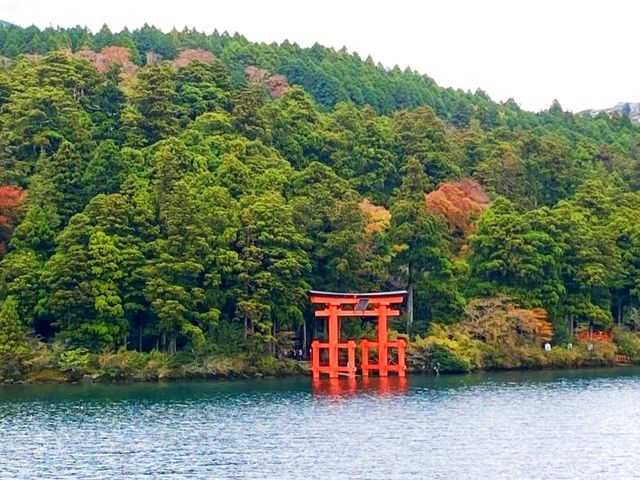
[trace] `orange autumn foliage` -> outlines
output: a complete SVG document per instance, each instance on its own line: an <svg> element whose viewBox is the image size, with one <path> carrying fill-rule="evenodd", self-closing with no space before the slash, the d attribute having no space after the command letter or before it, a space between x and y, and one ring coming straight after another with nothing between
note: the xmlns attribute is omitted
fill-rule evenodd
<svg viewBox="0 0 640 480"><path fill-rule="evenodd" d="M513 319L516 327L521 335L534 341L541 342L549 342L553 337L553 327L548 319L548 315L546 310L542 308L525 309L516 307L512 307L507 311L507 316Z"/></svg>
<svg viewBox="0 0 640 480"><path fill-rule="evenodd" d="M389 226L391 218L390 212L382 206L378 206L372 203L368 199L364 198L358 205L360 212L365 216L366 222L364 229L366 233L383 233Z"/></svg>
<svg viewBox="0 0 640 480"><path fill-rule="evenodd" d="M600 331L596 331L592 332L588 330L583 330L575 334L576 341L589 342L607 342L609 343L613 341L612 333L608 332Z"/></svg>
<svg viewBox="0 0 640 480"><path fill-rule="evenodd" d="M456 325L457 329L473 338L492 344L514 345L519 344L542 343L549 342L553 336L553 329L546 310L542 308L534 308L530 309L522 308L508 297L499 296L495 297L470 300L465 310L465 318Z"/></svg>
<svg viewBox="0 0 640 480"><path fill-rule="evenodd" d="M445 218L449 226L449 235L454 247L454 251L458 254L464 254L468 248L467 239L474 230L474 222L490 204L489 198L480 184L472 179L464 179L462 180L442 183L437 190L431 192L425 196L427 208L433 213Z"/></svg>
<svg viewBox="0 0 640 480"><path fill-rule="evenodd" d="M428 207L431 212L444 216L447 220L451 227L460 231L467 235L472 232L474 220L489 206L489 198L480 184L472 179L463 179L463 180L452 182L446 182L440 185L438 189L426 195L426 202Z"/></svg>
<svg viewBox="0 0 640 480"><path fill-rule="evenodd" d="M22 210L22 207L26 198L26 191L14 186L0 186L0 254L5 252L12 231Z"/></svg>

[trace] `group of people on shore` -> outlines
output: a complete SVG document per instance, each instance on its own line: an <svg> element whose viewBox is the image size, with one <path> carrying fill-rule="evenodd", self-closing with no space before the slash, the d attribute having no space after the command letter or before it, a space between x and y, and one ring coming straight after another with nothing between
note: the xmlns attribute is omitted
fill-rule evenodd
<svg viewBox="0 0 640 480"><path fill-rule="evenodd" d="M305 359L305 352L303 348L294 346L289 352L288 355L289 358L299 361L301 361Z"/></svg>

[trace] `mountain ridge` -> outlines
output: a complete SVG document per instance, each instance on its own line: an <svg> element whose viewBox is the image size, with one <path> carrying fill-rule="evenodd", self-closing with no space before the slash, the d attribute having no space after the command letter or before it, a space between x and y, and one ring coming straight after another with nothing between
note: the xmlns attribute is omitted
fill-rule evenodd
<svg viewBox="0 0 640 480"><path fill-rule="evenodd" d="M615 114L624 115L628 115L631 121L635 123L640 123L640 102L618 102L615 106L601 109L589 109L579 113L588 114L592 116L595 116L601 113L604 113L610 116Z"/></svg>

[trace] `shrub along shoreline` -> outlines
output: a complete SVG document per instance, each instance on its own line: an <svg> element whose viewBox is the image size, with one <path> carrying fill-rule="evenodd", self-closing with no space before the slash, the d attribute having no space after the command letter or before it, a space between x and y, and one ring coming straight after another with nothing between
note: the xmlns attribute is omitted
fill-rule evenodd
<svg viewBox="0 0 640 480"><path fill-rule="evenodd" d="M24 364L21 372L15 371L13 376L5 369L4 377L0 377L0 385L58 383L98 383L143 382L183 380L227 380L310 375L309 362L275 358L271 356L232 355L192 357L182 354L173 355L155 350L147 353L128 350L95 354L82 349L59 351L49 345L41 345L36 355ZM629 332L620 332L615 343L605 342L593 342L591 349L588 342L579 342L569 349L564 346L555 346L547 352L541 347L524 347L500 350L487 344L464 349L454 340L445 341L435 335L416 339L410 346L408 358L408 374L461 374L482 371L567 369L609 367L615 367L617 355L626 354L630 365L640 365L640 336Z"/></svg>
<svg viewBox="0 0 640 480"><path fill-rule="evenodd" d="M640 333L630 331L622 327L615 327L610 336L596 335L592 337L605 340L589 340L589 335L579 337L586 340L571 340L562 336L554 341L554 332L545 310L540 308L524 309L508 297L496 297L469 301L463 319L452 325L432 325L427 336L415 338L411 345L408 366L414 371L449 373L463 373L480 370L563 368L614 366L621 354L628 363L640 363ZM550 348L545 350L547 343Z"/></svg>
<svg viewBox="0 0 640 480"><path fill-rule="evenodd" d="M304 374L307 370L305 362L297 362L290 359L277 359L271 356L233 355L199 356L190 356L183 353L171 354L155 350L147 353L124 349L117 352L92 353L83 348L61 350L51 345L41 345L33 357L22 364L20 369L11 370L4 365L4 372L0 379L0 385L19 383L29 384L48 383L110 383L114 382L201 379L239 379L258 378L267 376L274 377Z"/></svg>
<svg viewBox="0 0 640 480"><path fill-rule="evenodd" d="M588 343L576 343L570 350L565 346L556 346L547 351L540 347L521 347L505 350L500 350L485 344L481 351L473 350L462 350L438 339L428 338L418 342L414 348L414 352L409 358L409 369L415 373L468 373L478 371L515 370L568 369L580 368L611 367L616 365L616 359L619 349L614 343L594 342L590 349ZM629 365L639 363L630 361Z"/></svg>
<svg viewBox="0 0 640 480"><path fill-rule="evenodd" d="M468 303L461 319L453 324L432 324L426 335L413 337L408 348L407 365L410 373L466 373L483 370L552 369L591 367L610 367L616 365L622 356L627 364L640 364L640 332L619 326L612 329L611 335L580 335L572 341L556 336L544 308L524 309L507 296L472 300ZM282 357L282 353L290 349L291 339L272 350L237 350L206 347L179 350L173 353L156 349L146 352L124 349L94 352L84 347L72 347L56 341L47 343L21 330L7 336L0 346L0 384L18 383L147 381L197 379L240 379L297 375L309 375L309 363ZM400 332L390 330L389 336L394 339ZM366 331L357 337L367 337Z"/></svg>

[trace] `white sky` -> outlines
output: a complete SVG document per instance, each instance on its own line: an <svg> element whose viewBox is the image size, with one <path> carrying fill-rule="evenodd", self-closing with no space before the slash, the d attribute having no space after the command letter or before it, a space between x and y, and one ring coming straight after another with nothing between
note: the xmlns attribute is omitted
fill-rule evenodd
<svg viewBox="0 0 640 480"><path fill-rule="evenodd" d="M534 110L546 109L556 97L565 109L579 111L584 109L609 107L620 101L640 101L640 64L638 60L640 3L633 0L442 0L438 1L402 0L270 0L154 0L0 0L0 18L24 26L34 24L39 27L85 25L96 32L104 22L115 32L126 26L133 30L146 22L166 31L174 27L192 26L202 31L239 32L252 41L278 42L287 39L302 46L310 46L315 42L338 48L345 46L365 59L368 54L386 66L408 66L432 77L442 86L474 90L480 87L496 100L505 100L512 96L523 108Z"/></svg>

